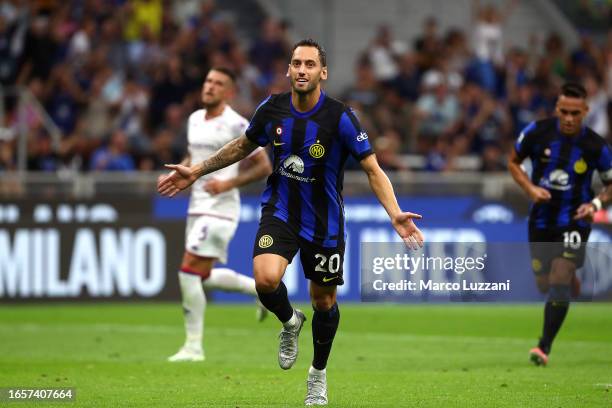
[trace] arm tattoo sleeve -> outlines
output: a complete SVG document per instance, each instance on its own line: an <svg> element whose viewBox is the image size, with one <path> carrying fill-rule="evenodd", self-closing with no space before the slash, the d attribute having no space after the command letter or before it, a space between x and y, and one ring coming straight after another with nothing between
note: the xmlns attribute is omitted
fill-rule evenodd
<svg viewBox="0 0 612 408"><path fill-rule="evenodd" d="M239 161L249 155L258 146L243 135L242 136L228 143L220 149L213 155L199 164L195 174L199 177L210 173L228 166Z"/></svg>

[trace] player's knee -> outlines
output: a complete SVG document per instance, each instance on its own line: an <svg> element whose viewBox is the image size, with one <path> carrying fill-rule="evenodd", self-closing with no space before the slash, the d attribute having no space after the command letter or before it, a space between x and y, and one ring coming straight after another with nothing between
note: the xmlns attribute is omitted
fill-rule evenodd
<svg viewBox="0 0 612 408"><path fill-rule="evenodd" d="M576 265L571 261L562 258L558 258L553 261L550 274L550 281L551 285L554 284L569 285L575 273L576 269Z"/></svg>
<svg viewBox="0 0 612 408"><path fill-rule="evenodd" d="M209 277L215 260L212 258L197 256L185 251L181 264L181 271L188 273L200 275L202 279L206 279Z"/></svg>
<svg viewBox="0 0 612 408"><path fill-rule="evenodd" d="M326 311L332 308L336 301L334 296L329 295L325 294L325 295L316 296L312 296L312 300L311 298L313 308L318 311Z"/></svg>
<svg viewBox="0 0 612 408"><path fill-rule="evenodd" d="M275 291L278 286L280 282L272 276L260 275L255 275L255 281L256 291L260 293L270 293Z"/></svg>

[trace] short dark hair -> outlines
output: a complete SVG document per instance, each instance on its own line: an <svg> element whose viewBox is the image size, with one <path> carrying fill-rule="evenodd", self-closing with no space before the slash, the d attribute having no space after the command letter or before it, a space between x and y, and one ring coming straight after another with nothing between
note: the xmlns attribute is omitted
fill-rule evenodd
<svg viewBox="0 0 612 408"><path fill-rule="evenodd" d="M318 51L319 57L322 67L327 67L326 60L326 53L323 47L319 43L309 37L308 39L304 39L299 41L293 45L292 52L292 57L294 52L298 47L302 46L309 47L315 47Z"/></svg>
<svg viewBox="0 0 612 408"><path fill-rule="evenodd" d="M569 82L562 85L560 94L564 96L583 99L586 99L587 95L586 89L581 84L573 82Z"/></svg>
<svg viewBox="0 0 612 408"><path fill-rule="evenodd" d="M237 77L235 72L231 69L227 67L221 66L216 66L211 68L209 72L212 71L217 71L222 73L229 77L232 81L234 84L236 81Z"/></svg>

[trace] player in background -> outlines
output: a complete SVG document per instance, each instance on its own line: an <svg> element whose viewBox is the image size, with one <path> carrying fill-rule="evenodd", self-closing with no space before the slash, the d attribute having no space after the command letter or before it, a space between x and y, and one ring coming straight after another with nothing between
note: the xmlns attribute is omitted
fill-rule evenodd
<svg viewBox="0 0 612 408"><path fill-rule="evenodd" d="M533 202L529 218L529 240L531 244L532 266L538 288L543 293L548 293L548 299L545 305L542 335L537 346L530 350L530 360L537 365L546 365L553 341L567 314L571 295L577 296L579 292L579 282L576 276L576 269L581 267L584 261L586 243L591 229L590 224L594 214L610 201L612 190L612 155L610 147L603 138L582 123L588 109L585 89L579 84L569 83L562 86L555 108L555 117L531 123L520 134L510 157L508 167L513 178ZM596 169L605 187L595 198L591 188L592 177ZM531 180L520 165L526 157L531 158L532 168Z"/></svg>
<svg viewBox="0 0 612 408"><path fill-rule="evenodd" d="M186 339L182 348L167 360L172 362L183 361L204 361L202 341L206 300L203 288L237 292L257 296L254 279L238 273L228 268L214 268L216 262L226 263L228 245L234 234L239 220L240 202L238 187L266 177L271 173L271 164L265 149L256 149L242 162L250 166L240 172L238 162L201 178L192 186L185 237L185 251L178 275L184 312ZM203 161L227 143L241 136L249 122L233 110L227 103L234 90L235 75L231 70L221 67L209 70L202 88L201 95L203 108L192 113L188 120L188 155L181 163L186 166ZM258 308L258 319L262 321L268 311L260 304ZM159 182L170 176L171 174L160 177Z"/></svg>
<svg viewBox="0 0 612 408"><path fill-rule="evenodd" d="M343 284L343 263L345 240L343 200L341 196L344 164L349 155L358 160L366 174L370 187L386 210L395 229L408 245L414 248L422 246L423 236L412 220L422 216L400 210L389 179L379 166L367 138L351 108L323 93L320 81L328 78L325 51L314 40L302 40L294 46L287 73L291 83L291 92L270 96L259 105L244 135L228 144L211 157L190 167L179 165L168 165L175 173L158 184L158 191L164 195L173 196L193 183L200 177L238 161L260 146L273 145L274 171L267 181L267 187L262 196L262 215L254 246L254 272L259 299L282 323L278 358L281 368L290 369L298 356L298 336L306 318L304 314L291 306L282 278L288 265L298 250L306 278L310 280L310 295L314 311L312 329L314 354L307 381L306 405L327 405L326 367L333 340L339 324L340 314L336 300L337 286Z"/></svg>

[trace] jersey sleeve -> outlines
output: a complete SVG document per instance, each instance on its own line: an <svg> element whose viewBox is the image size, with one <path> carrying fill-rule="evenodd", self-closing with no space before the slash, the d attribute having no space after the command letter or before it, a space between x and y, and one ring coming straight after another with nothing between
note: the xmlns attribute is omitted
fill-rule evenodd
<svg viewBox="0 0 612 408"><path fill-rule="evenodd" d="M516 142L514 147L517 154L520 159L525 159L530 154L533 147L534 141L533 131L536 127L535 122L532 122L524 128L519 135Z"/></svg>
<svg viewBox="0 0 612 408"><path fill-rule="evenodd" d="M599 159L597 164L597 168L598 172L603 184L606 185L612 184L612 149L609 144L604 142Z"/></svg>
<svg viewBox="0 0 612 408"><path fill-rule="evenodd" d="M246 137L254 143L260 146L266 146L269 142L268 134L267 136L265 129L266 123L265 116L266 106L271 97L269 96L258 106L245 132Z"/></svg>
<svg viewBox="0 0 612 408"><path fill-rule="evenodd" d="M340 139L350 152L355 159L359 161L373 153L371 146L369 142L367 133L362 129L360 124L352 109L346 108L342 113L339 124L339 129Z"/></svg>

